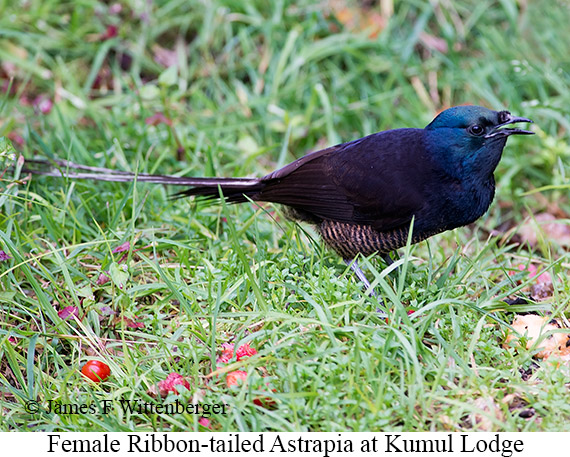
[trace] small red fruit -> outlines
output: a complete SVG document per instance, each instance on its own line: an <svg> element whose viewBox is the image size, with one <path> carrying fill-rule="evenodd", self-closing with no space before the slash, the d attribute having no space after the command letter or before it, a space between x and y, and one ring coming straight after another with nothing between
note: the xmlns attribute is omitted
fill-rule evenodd
<svg viewBox="0 0 570 457"><path fill-rule="evenodd" d="M99 383L97 382L105 381L109 376L111 371L109 367L106 363L96 360L90 360L82 367L81 372L84 376L93 381Z"/></svg>
<svg viewBox="0 0 570 457"><path fill-rule="evenodd" d="M176 385L181 385L190 390L191 386L187 379L181 375L175 372L169 373L166 379L159 382L158 386L161 396L166 397L169 393L180 394L176 387Z"/></svg>
<svg viewBox="0 0 570 457"><path fill-rule="evenodd" d="M254 355L257 354L257 350L254 348L250 347L249 343L246 343L238 348L236 355L238 361L245 357L249 357Z"/></svg>
<svg viewBox="0 0 570 457"><path fill-rule="evenodd" d="M226 379L227 386L230 387L234 385L238 385L241 382L245 382L247 378L247 372L239 370L228 373Z"/></svg>
<svg viewBox="0 0 570 457"><path fill-rule="evenodd" d="M199 424L211 430L212 428L211 421L208 419L204 417L201 417L198 421Z"/></svg>

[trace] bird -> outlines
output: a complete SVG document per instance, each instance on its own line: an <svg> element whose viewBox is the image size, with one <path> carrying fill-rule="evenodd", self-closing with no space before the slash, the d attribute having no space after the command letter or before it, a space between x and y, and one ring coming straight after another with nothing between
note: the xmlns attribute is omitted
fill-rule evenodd
<svg viewBox="0 0 570 457"><path fill-rule="evenodd" d="M425 128L400 128L382 131L355 140L312 152L260 178L186 177L118 172L104 168L88 167L65 161L26 161L30 166L22 170L38 174L115 181L136 181L188 186L176 194L176 198L197 196L210 200L223 199L229 203L266 202L283 205L289 218L314 225L323 241L347 263L369 291L373 289L359 266L357 258L378 254L390 265L393 261L389 254L406 245L411 230L411 243L415 244L437 234L470 224L484 215L490 206L495 194L494 173L510 135L533 135L531 131L506 126L517 123L533 123L531 119L514 116L507 110L497 111L477 105L460 105L441 111Z"/></svg>

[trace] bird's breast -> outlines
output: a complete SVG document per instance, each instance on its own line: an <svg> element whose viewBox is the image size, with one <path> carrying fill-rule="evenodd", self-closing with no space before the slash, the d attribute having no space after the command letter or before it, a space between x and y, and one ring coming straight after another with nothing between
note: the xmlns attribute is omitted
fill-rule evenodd
<svg viewBox="0 0 570 457"><path fill-rule="evenodd" d="M447 230L463 226L472 223L486 213L493 199L495 190L494 180L490 180L485 182L465 182L453 189L449 188L445 193L440 194L443 198L439 198L439 205L433 205L433 208L437 208L438 217L432 216L434 220L439 219L441 225Z"/></svg>

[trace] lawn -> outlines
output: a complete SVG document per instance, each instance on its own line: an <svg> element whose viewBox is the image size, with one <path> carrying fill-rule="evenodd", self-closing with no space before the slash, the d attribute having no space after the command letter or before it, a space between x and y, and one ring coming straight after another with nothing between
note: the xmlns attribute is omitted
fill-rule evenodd
<svg viewBox="0 0 570 457"><path fill-rule="evenodd" d="M570 7L566 1L526 0L266 2L175 0L138 1L0 1L0 251L0 430L45 431L390 431L570 431L569 357L540 357L541 349L556 335L567 339L569 306L570 68L568 41ZM361 260L380 297L369 297L343 261L325 247L310 226L289 221L280 206L212 205L202 201L169 198L177 189L157 185L83 181L26 175L13 157L66 159L81 164L132 172L203 176L261 176L311 151L389 128L426 126L441 109L459 104L478 104L534 119L533 137L511 137L496 173L497 191L491 210L476 223L400 250L399 271L390 272L379 258ZM516 315L536 315L559 325L533 344L530 338L506 342ZM84 363L95 360L108 364L112 375L97 384L80 374ZM124 406L142 405L201 405L184 411L148 411ZM383 300L389 317L378 312Z"/></svg>

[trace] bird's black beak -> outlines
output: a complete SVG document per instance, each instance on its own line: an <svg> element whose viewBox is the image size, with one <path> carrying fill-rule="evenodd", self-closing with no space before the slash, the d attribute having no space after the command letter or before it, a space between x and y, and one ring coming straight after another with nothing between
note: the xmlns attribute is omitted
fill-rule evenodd
<svg viewBox="0 0 570 457"><path fill-rule="evenodd" d="M500 128L506 125L522 122L532 123L534 122L530 119L522 117L512 116L508 111L502 111L499 116L499 124L495 126L493 130L485 136L485 138L502 137L507 137L514 134L531 135L535 133L527 130L515 128Z"/></svg>

